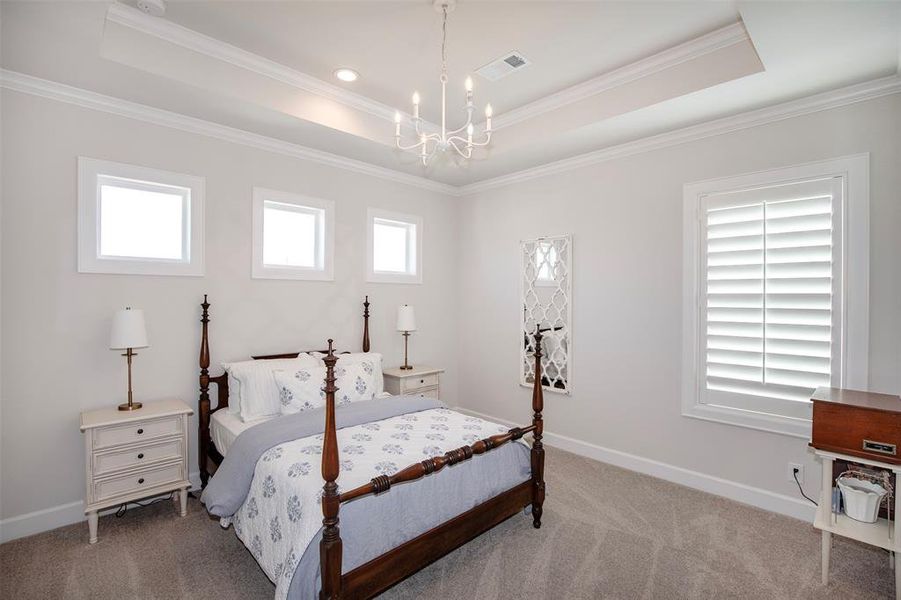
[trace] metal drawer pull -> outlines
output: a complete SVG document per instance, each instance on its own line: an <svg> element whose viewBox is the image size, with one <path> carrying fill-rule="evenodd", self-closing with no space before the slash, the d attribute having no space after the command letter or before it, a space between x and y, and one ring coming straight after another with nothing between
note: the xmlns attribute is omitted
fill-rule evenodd
<svg viewBox="0 0 901 600"><path fill-rule="evenodd" d="M863 450L869 451L887 455L895 456L897 453L897 448L895 444L884 443L867 440L863 440Z"/></svg>
<svg viewBox="0 0 901 600"><path fill-rule="evenodd" d="M424 379L421 379L420 382L422 384L424 384Z"/></svg>
<svg viewBox="0 0 901 600"><path fill-rule="evenodd" d="M144 478L140 478L138 481L138 484L143 484L144 482Z"/></svg>
<svg viewBox="0 0 901 600"><path fill-rule="evenodd" d="M143 434L144 430L140 428L137 430L137 434Z"/></svg>
<svg viewBox="0 0 901 600"><path fill-rule="evenodd" d="M143 453L139 453L137 456L138 459L142 459L144 458L144 454Z"/></svg>

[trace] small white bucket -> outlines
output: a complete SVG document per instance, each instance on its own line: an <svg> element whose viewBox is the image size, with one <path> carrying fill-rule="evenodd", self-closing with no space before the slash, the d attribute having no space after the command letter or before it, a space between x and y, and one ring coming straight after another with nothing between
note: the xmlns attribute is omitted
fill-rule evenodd
<svg viewBox="0 0 901 600"><path fill-rule="evenodd" d="M872 523L876 522L878 518L879 508L884 497L888 493L886 489L876 483L851 477L842 477L837 480L837 484L842 494L845 514L851 518L861 522Z"/></svg>

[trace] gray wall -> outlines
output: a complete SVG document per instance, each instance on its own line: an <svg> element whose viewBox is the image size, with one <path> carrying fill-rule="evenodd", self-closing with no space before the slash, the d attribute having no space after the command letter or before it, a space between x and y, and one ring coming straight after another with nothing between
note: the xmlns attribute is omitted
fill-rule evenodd
<svg viewBox="0 0 901 600"><path fill-rule="evenodd" d="M3 148L2 294L2 425L0 515L3 519L82 500L85 494L83 444L78 428L80 411L122 402L125 391L125 361L107 348L110 322L115 309L128 305L144 308L152 347L138 352L134 368L136 400L176 395L196 407L199 304L204 293L210 294L212 359L216 363L260 353L322 347L327 337L334 337L341 348L360 350L363 294L372 296L372 350L384 352L388 366L402 362L402 337L393 330L397 305L408 302L416 307L419 331L411 337L411 360L447 368L442 394L452 405L456 400L457 365L456 339L457 204L443 195L367 176L10 91L2 91ZM79 154L206 177L206 274L203 278L80 274L76 271L76 159ZM251 280L251 189L255 185L331 199L337 203L335 282ZM370 206L423 216L423 285L365 284L366 208Z"/></svg>
<svg viewBox="0 0 901 600"><path fill-rule="evenodd" d="M515 184L467 198L462 204L460 244L462 266L459 299L461 306L460 368L467 389L478 390L478 396L461 395L465 408L519 422L528 422L530 392L518 386L518 241L544 235L573 233L573 320L572 397L546 393L545 429L580 441L789 496L798 496L785 471L789 461L806 464L807 490L816 494L819 472L802 439L681 417L682 340L682 187L685 183L865 152L871 153L870 322L869 380L872 391L901 392L901 118L901 94L818 113Z"/></svg>

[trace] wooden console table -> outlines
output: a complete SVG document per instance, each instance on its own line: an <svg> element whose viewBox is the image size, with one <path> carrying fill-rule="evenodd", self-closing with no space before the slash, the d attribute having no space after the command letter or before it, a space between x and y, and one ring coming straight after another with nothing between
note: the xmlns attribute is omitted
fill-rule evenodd
<svg viewBox="0 0 901 600"><path fill-rule="evenodd" d="M813 526L822 531L822 584L828 584L829 568L833 534L839 535L888 550L894 570L896 600L901 600L901 520L898 515L901 510L901 445L901 397L897 396L833 388L818 388L813 395L813 421L811 445L822 464L822 489ZM890 471L894 474L895 486L891 519L880 518L874 523L864 523L833 511L834 460L851 462Z"/></svg>

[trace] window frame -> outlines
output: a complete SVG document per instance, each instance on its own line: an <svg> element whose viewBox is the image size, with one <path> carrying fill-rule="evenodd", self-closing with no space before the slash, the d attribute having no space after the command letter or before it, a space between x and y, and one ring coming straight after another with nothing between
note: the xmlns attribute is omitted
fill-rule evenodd
<svg viewBox="0 0 901 600"><path fill-rule="evenodd" d="M422 273L423 219L418 216L387 211L370 207L367 212L367 282L382 283L395 283L422 284ZM415 239L411 241L408 235L407 246L407 261L409 266L411 252L415 258L413 271L408 270L406 273L394 272L375 271L374 267L375 251L375 229L376 222L381 220L399 223L414 228Z"/></svg>
<svg viewBox="0 0 901 600"><path fill-rule="evenodd" d="M79 273L180 276L204 276L204 210L205 178L135 165L78 156L78 219L77 268ZM187 207L182 206L182 248L186 258L174 259L143 257L118 257L102 255L100 247L101 235L101 186L114 182L134 185L121 185L126 188L159 191L163 188L176 188L188 190L188 194L183 196L187 201Z"/></svg>
<svg viewBox="0 0 901 600"><path fill-rule="evenodd" d="M251 275L253 279L268 279L326 281L334 281L334 253L335 205L334 201L307 196L295 193L254 186L252 197L252 264ZM308 267L285 265L267 265L263 261L265 202L270 202L297 207L305 212L310 210L321 211L322 216L321 221L317 226L317 238L321 237L320 241L316 242L319 247L316 252L321 254L321 265L314 267Z"/></svg>
<svg viewBox="0 0 901 600"><path fill-rule="evenodd" d="M869 293L869 154L862 154L687 184L683 187L683 363L682 412L684 416L773 432L807 439L811 433L810 417L799 418L747 407L748 402L737 402L727 406L703 402L705 364L700 327L706 320L703 307L706 255L702 250L705 222L705 198L717 194L732 193L817 179L840 178L842 193L840 211L834 218L841 229L837 249L841 257L839 310L840 328L840 372L832 375L834 386L866 390L868 381ZM764 408L772 400L763 397L759 405Z"/></svg>

